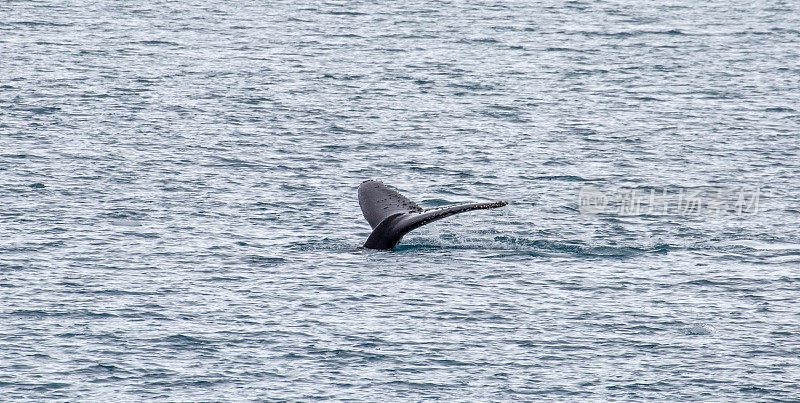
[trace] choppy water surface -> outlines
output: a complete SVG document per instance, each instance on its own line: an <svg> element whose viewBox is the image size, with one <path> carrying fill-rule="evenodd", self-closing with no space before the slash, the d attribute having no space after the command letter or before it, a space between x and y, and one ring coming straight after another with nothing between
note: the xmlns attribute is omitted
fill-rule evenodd
<svg viewBox="0 0 800 403"><path fill-rule="evenodd" d="M386 5L367 2L5 2L0 7L0 394L4 398L222 400L278 398L397 399L797 399L800 380L800 178L800 67L800 9L795 2L394 2ZM359 250L370 231L354 194L361 180L378 177L426 207L469 201L509 200L506 209L452 217L410 233L395 253ZM673 210L632 209L625 196L632 193L661 201L676 203ZM582 190L597 197L594 212L578 201ZM701 204L681 208L676 200L685 196Z"/></svg>

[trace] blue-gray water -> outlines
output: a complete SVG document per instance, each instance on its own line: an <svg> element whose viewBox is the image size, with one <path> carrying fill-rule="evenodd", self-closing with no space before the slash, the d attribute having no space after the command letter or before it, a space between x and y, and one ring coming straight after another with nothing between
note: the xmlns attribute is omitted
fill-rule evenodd
<svg viewBox="0 0 800 403"><path fill-rule="evenodd" d="M663 1L417 2L107 2L5 1L0 4L0 396L4 399L114 400L385 399L704 399L759 400L800 398L800 107L800 5L790 1L726 2ZM509 200L505 209L468 213L431 224L409 234L395 253L359 249L370 231L356 200L357 185L369 178L379 178L426 207L473 201ZM624 194L631 189L676 201L674 211L624 213ZM581 210L579 195L583 188L608 196L608 206L597 214ZM700 191L701 211L682 211L676 199ZM728 204L712 213L709 202L719 193Z"/></svg>

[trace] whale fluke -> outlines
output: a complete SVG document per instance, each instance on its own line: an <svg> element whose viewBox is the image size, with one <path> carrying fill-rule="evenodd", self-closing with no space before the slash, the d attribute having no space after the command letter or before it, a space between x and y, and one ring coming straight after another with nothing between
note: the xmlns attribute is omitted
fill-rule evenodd
<svg viewBox="0 0 800 403"><path fill-rule="evenodd" d="M384 185L382 182L374 180L366 180L358 188L359 203L365 218L369 223L373 231L364 245L364 248L392 250L404 235L414 229L431 222L456 214L473 210L498 208L509 204L504 201L485 203L476 203L448 206L434 209L424 210L411 200Z"/></svg>

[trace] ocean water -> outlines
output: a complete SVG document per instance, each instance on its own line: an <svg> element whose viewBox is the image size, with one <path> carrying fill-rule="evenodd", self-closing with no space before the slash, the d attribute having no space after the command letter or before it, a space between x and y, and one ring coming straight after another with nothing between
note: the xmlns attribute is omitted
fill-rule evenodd
<svg viewBox="0 0 800 403"><path fill-rule="evenodd" d="M0 4L0 399L5 400L345 400L797 400L800 387L800 5L790 1L579 1L221 2L80 2L4 1ZM356 190L362 180L379 179L427 208L462 202L508 200L507 208L457 215L413 231L393 253L360 249L370 230L359 209Z"/></svg>

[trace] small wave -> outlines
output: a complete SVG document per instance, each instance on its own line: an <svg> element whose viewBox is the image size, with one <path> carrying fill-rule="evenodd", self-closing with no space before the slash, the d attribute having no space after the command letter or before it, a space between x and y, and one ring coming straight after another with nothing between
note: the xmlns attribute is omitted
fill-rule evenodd
<svg viewBox="0 0 800 403"><path fill-rule="evenodd" d="M683 329L683 332L687 335L709 335L715 332L715 330L713 326L705 324L693 324Z"/></svg>
<svg viewBox="0 0 800 403"><path fill-rule="evenodd" d="M792 108L788 107L770 107L765 109L766 112L796 112L796 110Z"/></svg>
<svg viewBox="0 0 800 403"><path fill-rule="evenodd" d="M206 341L201 339L181 334L175 334L177 335L167 336L162 340L174 343L189 344L206 344Z"/></svg>
<svg viewBox="0 0 800 403"><path fill-rule="evenodd" d="M61 108L56 106L20 106L15 109L30 112L37 115L43 115L52 114L57 112L61 110Z"/></svg>
<svg viewBox="0 0 800 403"><path fill-rule="evenodd" d="M338 239L325 238L319 239L313 239L303 242L293 243L288 249L300 251L324 251L343 252L352 251L358 247L360 247L363 242L369 234L367 233L360 240L361 243L357 242L353 243Z"/></svg>
<svg viewBox="0 0 800 403"><path fill-rule="evenodd" d="M773 251L795 251L800 252L800 244L789 243L785 242L768 242L753 240L742 240L738 241L732 241L721 244L725 246L744 247L752 250Z"/></svg>
<svg viewBox="0 0 800 403"><path fill-rule="evenodd" d="M160 40L144 40L137 42L137 43L145 45L161 45L176 46L180 46L180 44L175 42Z"/></svg>
<svg viewBox="0 0 800 403"><path fill-rule="evenodd" d="M458 40L458 43L483 43L492 44L499 43L500 41L494 38L488 37L483 38L463 39Z"/></svg>
<svg viewBox="0 0 800 403"><path fill-rule="evenodd" d="M422 389L450 389L455 385L447 384L441 384L430 382L401 381L390 381L385 384L393 388L401 387L399 388Z"/></svg>
<svg viewBox="0 0 800 403"><path fill-rule="evenodd" d="M46 391L67 388L73 385L71 383L55 382L49 382L47 383L25 385L31 389L29 390L38 391Z"/></svg>
<svg viewBox="0 0 800 403"><path fill-rule="evenodd" d="M362 12L348 11L326 11L325 14L341 16L361 16L366 14Z"/></svg>
<svg viewBox="0 0 800 403"><path fill-rule="evenodd" d="M75 25L71 23L61 23L42 21L16 21L11 23L25 26L34 27L67 27Z"/></svg>
<svg viewBox="0 0 800 403"><path fill-rule="evenodd" d="M404 243L398 244L394 251L401 252L415 252L430 250L491 250L521 253L532 256L549 256L566 254L586 258L627 258L644 254L668 253L673 248L666 244L657 244L645 246L591 245L581 241L558 241L542 239L534 240L504 235L496 236L490 240L484 237L472 237L455 234L437 236L433 238L413 238Z"/></svg>
<svg viewBox="0 0 800 403"><path fill-rule="evenodd" d="M176 334L152 340L155 342L167 344L170 347L179 350L193 350L197 349L210 350L214 351L216 349L211 341L197 337L190 336L182 334Z"/></svg>
<svg viewBox="0 0 800 403"><path fill-rule="evenodd" d="M576 182L590 182L595 180L593 179L587 179L582 177L570 175L557 175L553 176L540 176L529 178L535 180L559 181Z"/></svg>
<svg viewBox="0 0 800 403"><path fill-rule="evenodd" d="M683 36L688 34L676 29L672 29L670 30L643 30L627 31L611 32L589 31L581 31L577 33L587 36L600 36L618 38L628 38L649 35Z"/></svg>
<svg viewBox="0 0 800 403"><path fill-rule="evenodd" d="M96 374L119 373L130 373L130 371L125 370L120 367L114 365L108 364L96 364L81 369L76 371L77 373L90 374Z"/></svg>
<svg viewBox="0 0 800 403"><path fill-rule="evenodd" d="M29 310L22 309L13 311L9 314L20 317L40 318L45 317L74 317L107 318L116 317L117 315L105 312L97 312L85 310L73 311L55 311L35 310L37 309Z"/></svg>
<svg viewBox="0 0 800 403"><path fill-rule="evenodd" d="M137 220L123 219L117 219L113 220L108 221L111 225L123 227L137 227L142 226L141 222Z"/></svg>
<svg viewBox="0 0 800 403"><path fill-rule="evenodd" d="M286 263L287 259L280 257L265 256L253 255L248 258L249 262L260 264L267 264L274 265Z"/></svg>

